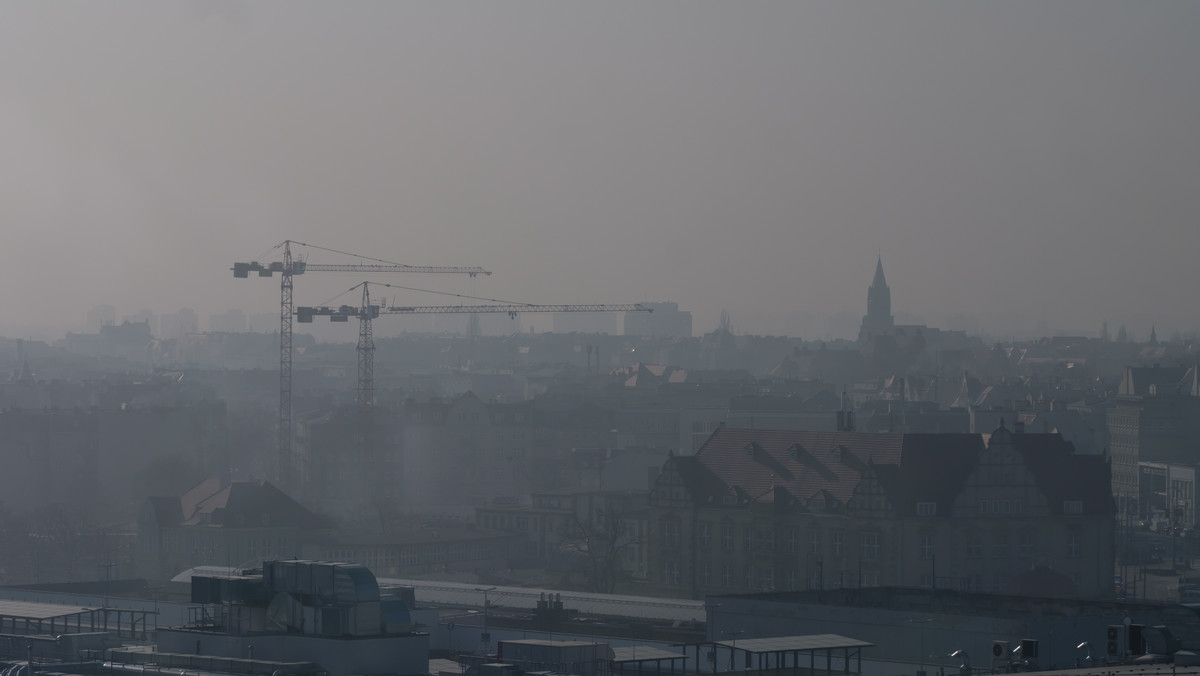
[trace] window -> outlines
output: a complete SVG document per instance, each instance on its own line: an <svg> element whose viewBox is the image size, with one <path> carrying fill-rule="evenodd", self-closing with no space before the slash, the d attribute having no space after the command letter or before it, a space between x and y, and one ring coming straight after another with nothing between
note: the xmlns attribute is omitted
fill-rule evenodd
<svg viewBox="0 0 1200 676"><path fill-rule="evenodd" d="M733 534L733 527L730 525L721 525L721 537L722 549L726 551L731 551L733 548L734 535Z"/></svg>
<svg viewBox="0 0 1200 676"><path fill-rule="evenodd" d="M1022 505L1021 500L1015 500L1013 507L1013 513L1018 514L1022 514Z"/></svg>
<svg viewBox="0 0 1200 676"><path fill-rule="evenodd" d="M1063 515L1081 515L1083 512L1083 505L1082 501L1076 500L1070 501L1063 501Z"/></svg>
<svg viewBox="0 0 1200 676"><path fill-rule="evenodd" d="M663 520L660 524L661 545L665 547L677 547L679 544L679 536L680 532L679 523L673 520Z"/></svg>
<svg viewBox="0 0 1200 676"><path fill-rule="evenodd" d="M1004 534L998 534L995 539L992 549L992 558L1001 559L1006 559L1009 555L1009 549L1008 536Z"/></svg>
<svg viewBox="0 0 1200 676"><path fill-rule="evenodd" d="M764 567L759 569L758 585L757 588L764 591L773 591L775 587L774 580L774 569L770 567Z"/></svg>
<svg viewBox="0 0 1200 676"><path fill-rule="evenodd" d="M747 565L745 568L745 587L753 589L754 587L754 567L751 565Z"/></svg>
<svg viewBox="0 0 1200 676"><path fill-rule="evenodd" d="M989 510L990 504L988 500L981 500L980 505L980 514L988 514Z"/></svg>
<svg viewBox="0 0 1200 676"><path fill-rule="evenodd" d="M965 541L965 556L970 559L977 558L981 558L983 554L983 547L978 535L972 534L966 536Z"/></svg>
<svg viewBox="0 0 1200 676"><path fill-rule="evenodd" d="M710 546L710 525L705 523L699 525L699 530L698 535L699 545L701 549L708 549Z"/></svg>
<svg viewBox="0 0 1200 676"><path fill-rule="evenodd" d="M663 583L670 585L679 585L679 568L678 561L673 559L664 560L663 569Z"/></svg>
<svg viewBox="0 0 1200 676"><path fill-rule="evenodd" d="M921 579L920 586L926 588L933 588L933 575L926 573L921 575Z"/></svg>
<svg viewBox="0 0 1200 676"><path fill-rule="evenodd" d="M933 535L924 535L922 539L921 550L921 556L923 560L932 560L934 555Z"/></svg>
<svg viewBox="0 0 1200 676"><path fill-rule="evenodd" d="M732 586L732 567L728 564L723 564L722 568L721 583L721 587L728 588Z"/></svg>
<svg viewBox="0 0 1200 676"><path fill-rule="evenodd" d="M864 559L875 559L879 558L879 533L863 533L861 536L860 557Z"/></svg>
<svg viewBox="0 0 1200 676"><path fill-rule="evenodd" d="M815 529L811 534L810 541L810 549L811 553L818 554L821 552L821 532Z"/></svg>
<svg viewBox="0 0 1200 676"><path fill-rule="evenodd" d="M709 586L710 582L710 568L709 563L706 562L702 564L700 572L700 584L705 587Z"/></svg>
<svg viewBox="0 0 1200 676"><path fill-rule="evenodd" d="M833 549L833 553L836 557L842 555L843 533L841 530L834 530L832 534L833 540L832 545Z"/></svg>
<svg viewBox="0 0 1200 676"><path fill-rule="evenodd" d="M1019 555L1025 558L1029 558L1033 556L1035 544L1033 535L1027 531L1020 534L1019 543Z"/></svg>
<svg viewBox="0 0 1200 676"><path fill-rule="evenodd" d="M1076 558L1080 556L1080 536L1078 532L1072 531L1067 534L1066 555L1069 558Z"/></svg>
<svg viewBox="0 0 1200 676"><path fill-rule="evenodd" d="M768 552L773 551L773 532L769 527L765 528L759 527L756 532L756 549L760 551L764 551Z"/></svg>
<svg viewBox="0 0 1200 676"><path fill-rule="evenodd" d="M800 528L793 527L789 529L787 548L787 550L790 554L796 552L798 548L798 543L800 532Z"/></svg>
<svg viewBox="0 0 1200 676"><path fill-rule="evenodd" d="M743 530L743 551L747 552L751 551L752 544L753 530L751 526L746 526Z"/></svg>
<svg viewBox="0 0 1200 676"><path fill-rule="evenodd" d="M917 502L917 515L927 517L936 516L936 512L937 502Z"/></svg>

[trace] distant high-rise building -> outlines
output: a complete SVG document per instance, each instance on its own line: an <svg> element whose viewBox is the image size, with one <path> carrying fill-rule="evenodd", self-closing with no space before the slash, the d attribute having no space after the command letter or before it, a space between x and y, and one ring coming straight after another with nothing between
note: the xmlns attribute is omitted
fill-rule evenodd
<svg viewBox="0 0 1200 676"><path fill-rule="evenodd" d="M692 314L688 311L680 311L676 302L647 302L640 305L650 308L653 312L626 312L624 318L624 335L635 336L683 337L688 338L692 337Z"/></svg>
<svg viewBox="0 0 1200 676"><path fill-rule="evenodd" d="M877 261L877 265L873 281L868 290L868 305L867 312L863 318L859 336L859 342L864 342L874 336L890 335L894 328L894 318L891 311L891 300L890 291L885 278L880 257Z"/></svg>
<svg viewBox="0 0 1200 676"><path fill-rule="evenodd" d="M617 314L610 312L600 313L554 313L553 318L553 332L558 333L574 333L617 334Z"/></svg>
<svg viewBox="0 0 1200 676"><path fill-rule="evenodd" d="M153 310L146 309L142 309L131 314L123 316L123 320L132 324L145 323L149 327L152 334L158 336L158 318L156 314Z"/></svg>
<svg viewBox="0 0 1200 676"><path fill-rule="evenodd" d="M277 311L274 313L259 313L251 314L248 318L248 331L255 333L271 333L279 331L280 325L280 317Z"/></svg>
<svg viewBox="0 0 1200 676"><path fill-rule="evenodd" d="M199 322L196 314L191 308L182 308L176 313L163 315L159 322L161 338L168 339L175 339L191 333L197 333L199 329Z"/></svg>
<svg viewBox="0 0 1200 676"><path fill-rule="evenodd" d="M116 323L116 309L114 306L105 304L92 307L87 313L86 318L87 331L90 333L99 333L101 326L112 325Z"/></svg>
<svg viewBox="0 0 1200 676"><path fill-rule="evenodd" d="M239 333L247 331L247 318L240 309L229 309L225 313L209 315L208 330L212 332L233 333Z"/></svg>

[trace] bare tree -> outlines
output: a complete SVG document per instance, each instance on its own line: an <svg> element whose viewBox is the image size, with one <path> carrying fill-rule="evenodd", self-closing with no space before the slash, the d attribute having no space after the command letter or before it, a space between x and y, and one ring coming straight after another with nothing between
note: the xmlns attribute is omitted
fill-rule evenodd
<svg viewBox="0 0 1200 676"><path fill-rule="evenodd" d="M637 545L627 511L611 503L594 518L581 518L578 510L573 514L568 535L561 546L562 552L579 560L585 578L588 591L599 593L612 593L620 581L628 579L629 575L624 565L625 555Z"/></svg>

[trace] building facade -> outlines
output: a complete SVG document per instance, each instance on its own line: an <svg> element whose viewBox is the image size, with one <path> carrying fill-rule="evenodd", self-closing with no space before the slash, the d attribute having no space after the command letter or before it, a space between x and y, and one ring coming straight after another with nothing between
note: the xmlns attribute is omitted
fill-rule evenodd
<svg viewBox="0 0 1200 676"><path fill-rule="evenodd" d="M654 483L643 519L646 581L657 594L697 598L707 594L887 586L947 588L969 591L1006 592L1028 582L1029 574L1049 570L1066 596L1097 597L1113 591L1113 508L1108 461L1100 456L1080 456L1056 434L1030 434L1002 427L990 434L885 434L719 429L697 455L671 457Z"/></svg>

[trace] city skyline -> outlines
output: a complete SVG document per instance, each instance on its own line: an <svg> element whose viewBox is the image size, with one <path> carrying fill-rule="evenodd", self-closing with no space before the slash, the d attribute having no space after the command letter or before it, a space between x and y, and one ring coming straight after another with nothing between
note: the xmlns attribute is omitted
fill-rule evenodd
<svg viewBox="0 0 1200 676"><path fill-rule="evenodd" d="M227 2L50 8L40 3L10 3L2 9L0 74L10 94L0 106L0 136L8 147L0 187L9 245L0 256L0 280L8 289L8 333L23 338L33 325L68 330L95 304L168 311L191 306L203 317L236 306L248 314L273 312L278 296L269 283L233 279L227 268L289 238L413 265L480 265L496 273L488 279L403 279L407 285L533 303L676 301L694 313L697 334L713 329L726 309L741 333L854 337L876 255L883 254L898 319L947 326L955 315L978 318L981 333L1003 338L1056 332L1097 334L1103 320L1143 335L1193 330L1200 306L1187 275L1200 238L1194 189L1200 178L1196 26L1200 8L1190 3L1061 2L1042 5L909 3L749 5L662 3L640 8L525 2L473 9L436 5L341 5ZM362 279L349 276L298 283L297 301L318 305ZM423 294L400 302L438 303Z"/></svg>

